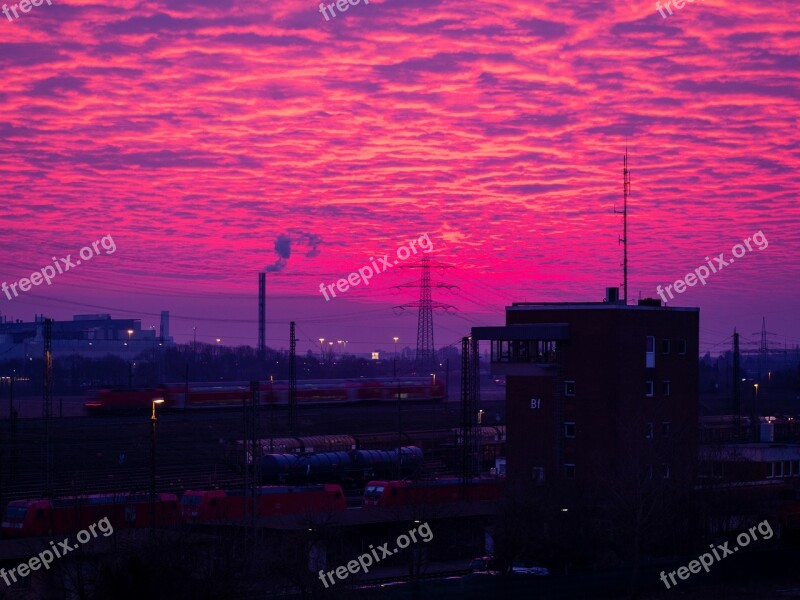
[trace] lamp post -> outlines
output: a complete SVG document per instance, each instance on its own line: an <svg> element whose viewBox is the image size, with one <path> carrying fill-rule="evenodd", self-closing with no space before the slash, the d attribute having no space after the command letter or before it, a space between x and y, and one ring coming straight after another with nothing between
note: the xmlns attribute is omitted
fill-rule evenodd
<svg viewBox="0 0 800 600"><path fill-rule="evenodd" d="M14 419L13 400L14 376L14 371L12 371L12 375L9 378L9 420L13 423Z"/></svg>
<svg viewBox="0 0 800 600"><path fill-rule="evenodd" d="M402 422L401 399L401 388L400 381L397 374L397 358L395 357L393 364L393 372L397 387L397 423L398 433L397 456L397 480L401 479L402 471Z"/></svg>
<svg viewBox="0 0 800 600"><path fill-rule="evenodd" d="M395 361L397 358L397 343L399 339L400 338L396 336L394 337L393 337L395 348Z"/></svg>
<svg viewBox="0 0 800 600"><path fill-rule="evenodd" d="M149 516L151 535L155 529L156 480L155 482L156 470L156 404L164 404L164 398L157 398L152 400L151 425L151 469L150 492L150 514Z"/></svg>
<svg viewBox="0 0 800 600"><path fill-rule="evenodd" d="M324 345L325 338L319 338L320 346L320 357L321 361L324 361Z"/></svg>
<svg viewBox="0 0 800 600"><path fill-rule="evenodd" d="M760 439L759 421L758 408L758 398L759 384L755 382L754 387L754 395L752 415L753 437L753 441L758 442Z"/></svg>

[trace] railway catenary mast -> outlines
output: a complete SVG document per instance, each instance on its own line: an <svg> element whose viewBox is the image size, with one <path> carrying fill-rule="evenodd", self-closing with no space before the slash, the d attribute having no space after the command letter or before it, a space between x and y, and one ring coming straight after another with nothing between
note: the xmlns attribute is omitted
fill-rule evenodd
<svg viewBox="0 0 800 600"><path fill-rule="evenodd" d="M469 487L478 470L476 465L478 436L477 425L477 411L479 392L479 365L478 340L471 336L462 338L462 358L461 403L462 414L460 435L462 447L461 471L462 492L466 500L469 496Z"/></svg>
<svg viewBox="0 0 800 600"><path fill-rule="evenodd" d="M296 348L295 323L293 320L290 324L290 345L289 368L288 414L288 423L290 435L293 436L297 435L297 385L296 362Z"/></svg>
<svg viewBox="0 0 800 600"><path fill-rule="evenodd" d="M49 318L45 318L43 323L44 355L44 383L43 406L43 416L45 420L45 443L44 447L45 455L45 497L49 498L52 492L51 485L51 466L52 462L51 435L52 403L53 371L52 336L52 326L53 320Z"/></svg>

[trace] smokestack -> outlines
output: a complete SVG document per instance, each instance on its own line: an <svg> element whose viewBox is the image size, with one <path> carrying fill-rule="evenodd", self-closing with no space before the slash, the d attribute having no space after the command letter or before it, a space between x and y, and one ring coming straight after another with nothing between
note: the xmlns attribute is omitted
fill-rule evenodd
<svg viewBox="0 0 800 600"><path fill-rule="evenodd" d="M161 311L160 324L160 340L162 343L170 341L169 338L169 311Z"/></svg>
<svg viewBox="0 0 800 600"><path fill-rule="evenodd" d="M265 272L259 272L259 309L258 350L258 355L262 360L265 356L265 352L266 348L265 343Z"/></svg>

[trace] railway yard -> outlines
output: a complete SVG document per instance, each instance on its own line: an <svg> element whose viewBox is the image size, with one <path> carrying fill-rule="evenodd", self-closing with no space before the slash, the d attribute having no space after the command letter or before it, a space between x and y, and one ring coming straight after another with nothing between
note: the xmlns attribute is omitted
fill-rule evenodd
<svg viewBox="0 0 800 600"><path fill-rule="evenodd" d="M6 468L0 472L0 502L44 496L48 488L56 496L110 492L131 493L148 491L151 471L149 415L119 415L115 416L71 416L51 419L49 435L44 419L22 418L12 422L7 419L0 420L0 447ZM158 491L180 493L187 489L233 488L243 486L242 461L237 461L235 443L244 437L245 423L241 409L160 412L157 423L156 486ZM352 405L298 408L298 435L289 437L286 407L263 409L256 419L256 437L262 440L314 436L350 436L360 448L395 448L398 440L398 408L392 404ZM403 445L423 445L425 452L424 470L433 476L451 472L446 463L446 447L455 443L455 431L461 421L458 402L406 404L400 410L400 437ZM482 403L491 423L504 422L504 402L490 397ZM75 409L83 399L72 398L64 401L68 413L81 413ZM314 451L325 451L318 439ZM48 436L50 452L48 469Z"/></svg>

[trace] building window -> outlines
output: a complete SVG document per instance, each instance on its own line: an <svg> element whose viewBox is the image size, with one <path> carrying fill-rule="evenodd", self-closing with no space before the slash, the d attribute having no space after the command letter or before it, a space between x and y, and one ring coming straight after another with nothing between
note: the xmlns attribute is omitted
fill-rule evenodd
<svg viewBox="0 0 800 600"><path fill-rule="evenodd" d="M783 476L785 477L789 477L792 475L791 466L791 461L784 461L783 466Z"/></svg>
<svg viewBox="0 0 800 600"><path fill-rule="evenodd" d="M512 363L551 363L557 361L557 346L555 340L491 340L491 362Z"/></svg>
<svg viewBox="0 0 800 600"><path fill-rule="evenodd" d="M670 466L668 463L664 463L663 465L662 463L662 478L665 479L669 479L670 477Z"/></svg>
<svg viewBox="0 0 800 600"><path fill-rule="evenodd" d="M648 397L653 397L654 393L653 388L653 381L646 381L645 384L645 395Z"/></svg>
<svg viewBox="0 0 800 600"><path fill-rule="evenodd" d="M655 336L646 336L646 368L655 368Z"/></svg>
<svg viewBox="0 0 800 600"><path fill-rule="evenodd" d="M670 437L671 429L671 423L669 422L662 422L662 437Z"/></svg>
<svg viewBox="0 0 800 600"><path fill-rule="evenodd" d="M575 478L575 465L573 464L565 464L564 467L565 476L567 479L574 480Z"/></svg>
<svg viewBox="0 0 800 600"><path fill-rule="evenodd" d="M565 381L564 387L565 391L565 396L571 396L569 397L575 396L575 381Z"/></svg>
<svg viewBox="0 0 800 600"><path fill-rule="evenodd" d="M662 384L662 395L665 397L669 397L671 394L671 382L669 381L663 381Z"/></svg>
<svg viewBox="0 0 800 600"><path fill-rule="evenodd" d="M564 422L564 434L566 438L576 438L576 428L574 422Z"/></svg>
<svg viewBox="0 0 800 600"><path fill-rule="evenodd" d="M653 438L653 423L648 421L645 425L645 436L648 440Z"/></svg>
<svg viewBox="0 0 800 600"><path fill-rule="evenodd" d="M774 473L774 477L783 477L782 462L778 461L773 463L774 467L773 471Z"/></svg>
<svg viewBox="0 0 800 600"><path fill-rule="evenodd" d="M793 469L793 476L797 476L800 475L800 461L792 461Z"/></svg>
<svg viewBox="0 0 800 600"><path fill-rule="evenodd" d="M670 354L670 348L671 344L669 338L665 338L663 339L662 340L662 354Z"/></svg>
<svg viewBox="0 0 800 600"><path fill-rule="evenodd" d="M769 479L774 477L774 466L772 462L768 462L770 463L766 463L766 478Z"/></svg>
<svg viewBox="0 0 800 600"><path fill-rule="evenodd" d="M684 355L687 354L687 343L686 339L679 339L678 344L678 354Z"/></svg>

